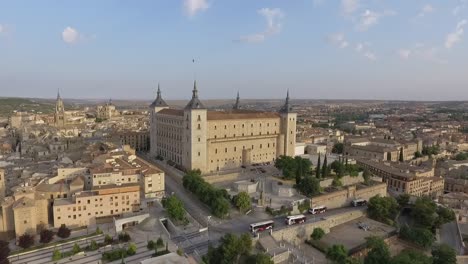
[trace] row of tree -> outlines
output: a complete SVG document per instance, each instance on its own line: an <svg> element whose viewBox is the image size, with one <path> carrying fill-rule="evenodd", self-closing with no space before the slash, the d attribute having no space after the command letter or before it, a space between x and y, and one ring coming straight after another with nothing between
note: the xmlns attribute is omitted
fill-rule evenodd
<svg viewBox="0 0 468 264"><path fill-rule="evenodd" d="M169 196L169 197L162 199L162 204L163 206L166 210L170 219L180 223L182 222L186 222L187 221L186 217L186 213L183 202L178 198L174 195Z"/></svg>
<svg viewBox="0 0 468 264"><path fill-rule="evenodd" d="M220 239L220 243L218 247L212 247L210 246L208 252L203 258L204 263L209 264L234 264L238 263L253 264L273 264L272 258L267 255L262 253L255 254L251 254L252 248L252 240L250 234L244 233L243 235L237 236L233 234L226 234Z"/></svg>
<svg viewBox="0 0 468 264"><path fill-rule="evenodd" d="M212 213L217 217L223 218L227 216L229 212L230 206L230 198L226 190L213 187L213 186L205 181L201 176L200 170L190 170L183 178L183 187L195 194L203 203L207 204L210 208Z"/></svg>
<svg viewBox="0 0 468 264"><path fill-rule="evenodd" d="M39 242L43 244L50 243L53 239L55 235L61 238L67 238L71 235L71 230L67 227L64 225L60 225L62 226L58 229L57 234L51 230L47 229L44 229L40 231L40 237ZM35 239L33 235L26 233L25 233L18 238L18 245L23 248L29 248L33 246L35 242Z"/></svg>

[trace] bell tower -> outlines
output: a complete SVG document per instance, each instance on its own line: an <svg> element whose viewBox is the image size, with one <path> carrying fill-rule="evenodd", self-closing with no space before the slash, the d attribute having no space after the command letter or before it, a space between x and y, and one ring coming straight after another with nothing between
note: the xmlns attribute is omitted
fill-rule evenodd
<svg viewBox="0 0 468 264"><path fill-rule="evenodd" d="M60 95L60 93L58 90L57 95L56 104L54 116L54 122L57 127L61 127L65 126L66 121L65 120L65 110L63 101Z"/></svg>

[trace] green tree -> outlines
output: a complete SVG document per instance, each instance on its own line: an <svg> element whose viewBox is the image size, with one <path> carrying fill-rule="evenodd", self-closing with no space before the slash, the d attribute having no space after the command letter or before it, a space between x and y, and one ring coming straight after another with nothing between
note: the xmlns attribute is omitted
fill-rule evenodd
<svg viewBox="0 0 468 264"><path fill-rule="evenodd" d="M149 240L147 243L147 249L152 250L156 248L156 244L153 240Z"/></svg>
<svg viewBox="0 0 468 264"><path fill-rule="evenodd" d="M234 201L235 205L240 211L241 212L245 212L249 209L251 208L251 199L248 193L243 191L244 192L239 192L238 195L235 196Z"/></svg>
<svg viewBox="0 0 468 264"><path fill-rule="evenodd" d="M329 248L328 249L326 253L326 258L332 261L333 263L340 264L346 263L348 253L344 246L340 244L341 245L335 245L337 244L333 245Z"/></svg>
<svg viewBox="0 0 468 264"><path fill-rule="evenodd" d="M127 255L131 256L136 254L137 248L136 244L132 243L130 243L126 253L127 253Z"/></svg>
<svg viewBox="0 0 468 264"><path fill-rule="evenodd" d="M274 262L270 256L264 253L257 253L259 254L252 255L247 259L246 264L274 264Z"/></svg>
<svg viewBox="0 0 468 264"><path fill-rule="evenodd" d="M467 160L468 158L468 153L459 153L455 156L455 160L460 161Z"/></svg>
<svg viewBox="0 0 468 264"><path fill-rule="evenodd" d="M397 201L392 197L382 197L377 195L369 199L367 212L369 217L378 221L382 221L387 222L392 221L396 216L399 207Z"/></svg>
<svg viewBox="0 0 468 264"><path fill-rule="evenodd" d="M76 254L82 251L80 247L77 243L75 243L72 249L72 254Z"/></svg>
<svg viewBox="0 0 468 264"><path fill-rule="evenodd" d="M174 195L170 195L165 201L164 205L170 218L173 220L180 221L184 221L186 218L186 211L185 211L183 202Z"/></svg>
<svg viewBox="0 0 468 264"><path fill-rule="evenodd" d="M425 248L429 248L432 244L434 241L434 236L430 230L426 228L415 227L411 228L407 226L402 226L400 229L399 236L404 240L406 240L414 243L420 246Z"/></svg>
<svg viewBox="0 0 468 264"><path fill-rule="evenodd" d="M311 238L316 241L320 240L325 234L324 230L322 228L318 227L316 228L314 228L312 234L311 233Z"/></svg>
<svg viewBox="0 0 468 264"><path fill-rule="evenodd" d="M160 238L162 237L158 238L156 242L156 246L157 248L161 248L164 247L164 242L162 238Z"/></svg>
<svg viewBox="0 0 468 264"><path fill-rule="evenodd" d="M332 149L332 153L341 154L343 153L344 145L343 143L335 143Z"/></svg>
<svg viewBox="0 0 468 264"><path fill-rule="evenodd" d="M439 227L444 224L455 220L455 215L454 211L449 208L439 206L436 211L437 211L437 215L436 224L435 222L436 227Z"/></svg>
<svg viewBox="0 0 468 264"><path fill-rule="evenodd" d="M238 236L231 234L225 234L220 240L220 244L217 248L209 247L208 252L203 258L204 262L208 264L226 264L239 263L241 256L248 257L252 248L252 242L250 234L244 234L238 237Z"/></svg>
<svg viewBox="0 0 468 264"><path fill-rule="evenodd" d="M70 236L71 232L72 231L68 228L67 228L65 224L62 224L58 230L57 232L57 236L61 238L68 238Z"/></svg>
<svg viewBox="0 0 468 264"><path fill-rule="evenodd" d="M433 264L455 264L457 263L456 254L455 250L453 249L449 246L445 244L439 244L441 245L437 245L432 249L431 253L432 253Z"/></svg>
<svg viewBox="0 0 468 264"><path fill-rule="evenodd" d="M317 162L316 171L316 178L318 179L320 178L321 162L321 155L319 154Z"/></svg>
<svg viewBox="0 0 468 264"><path fill-rule="evenodd" d="M337 160L335 160L335 161L331 163L331 168L334 172L336 175L340 176L344 175L345 168L345 164L344 166L343 163Z"/></svg>
<svg viewBox="0 0 468 264"><path fill-rule="evenodd" d="M372 173L368 170L370 169L365 168L362 175L363 177L364 182L365 184L369 184Z"/></svg>
<svg viewBox="0 0 468 264"><path fill-rule="evenodd" d="M53 252L52 256L52 260L54 261L58 261L58 260L62 259L62 253L57 249L56 248Z"/></svg>
<svg viewBox="0 0 468 264"><path fill-rule="evenodd" d="M388 247L383 240L383 239L376 237L367 237L366 240L367 247L369 248L369 252L364 260L364 264L389 264L391 259L390 254Z"/></svg>
<svg viewBox="0 0 468 264"><path fill-rule="evenodd" d="M435 224L437 217L436 211L437 207L435 203L428 197L421 197L416 200L414 207L412 211L412 217L417 225L421 227L431 229Z"/></svg>
<svg viewBox="0 0 468 264"><path fill-rule="evenodd" d="M414 156L415 158L419 158L423 156L421 153L422 152L417 151L414 153Z"/></svg>
<svg viewBox="0 0 468 264"><path fill-rule="evenodd" d="M104 239L104 243L107 244L112 244L113 242L113 238L108 234L106 234Z"/></svg>
<svg viewBox="0 0 468 264"><path fill-rule="evenodd" d="M398 203L400 206L401 207L407 206L409 204L410 196L409 194L403 193L405 194L400 194L396 199Z"/></svg>
<svg viewBox="0 0 468 264"><path fill-rule="evenodd" d="M323 178L326 178L328 175L328 168L327 159L327 155L325 155L324 160L322 167L322 171L321 174Z"/></svg>
<svg viewBox="0 0 468 264"><path fill-rule="evenodd" d="M89 249L92 251L99 249L99 246L95 240L92 240L90 244Z"/></svg>
<svg viewBox="0 0 468 264"><path fill-rule="evenodd" d="M310 197L316 195L320 193L320 184L319 180L311 176L306 176L302 181L300 185L297 187L300 192L304 195Z"/></svg>
<svg viewBox="0 0 468 264"><path fill-rule="evenodd" d="M424 254L418 251L414 250L404 250L394 257L392 259L390 263L393 264L432 264L432 259Z"/></svg>

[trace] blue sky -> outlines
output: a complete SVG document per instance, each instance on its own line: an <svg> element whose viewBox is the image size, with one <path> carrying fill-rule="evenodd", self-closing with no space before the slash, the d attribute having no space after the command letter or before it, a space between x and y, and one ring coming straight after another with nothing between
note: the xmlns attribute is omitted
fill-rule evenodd
<svg viewBox="0 0 468 264"><path fill-rule="evenodd" d="M136 1L84 0L77 1L45 0L39 1L0 1L0 96L43 97L54 97L59 88L64 98L152 99L159 81L165 99L186 99L190 97L193 79L197 78L201 99L234 98L239 89L242 98L283 98L289 87L292 98L332 99L468 100L468 44L464 31L468 29L468 0L234 0L140 0Z"/></svg>

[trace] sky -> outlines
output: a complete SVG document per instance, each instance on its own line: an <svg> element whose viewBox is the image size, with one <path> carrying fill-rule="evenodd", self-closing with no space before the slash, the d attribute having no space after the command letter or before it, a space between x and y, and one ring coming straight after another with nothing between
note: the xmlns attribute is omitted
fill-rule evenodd
<svg viewBox="0 0 468 264"><path fill-rule="evenodd" d="M234 99L238 90L241 98L284 98L288 88L293 99L375 99L398 100L468 100L468 40L465 32L468 28L468 0L212 0L139 0L135 1L87 0L64 1L60 0L0 0L0 97L30 97L53 98L59 89L63 98L104 99L153 99L159 82L164 99L189 99L195 78L201 99Z"/></svg>

